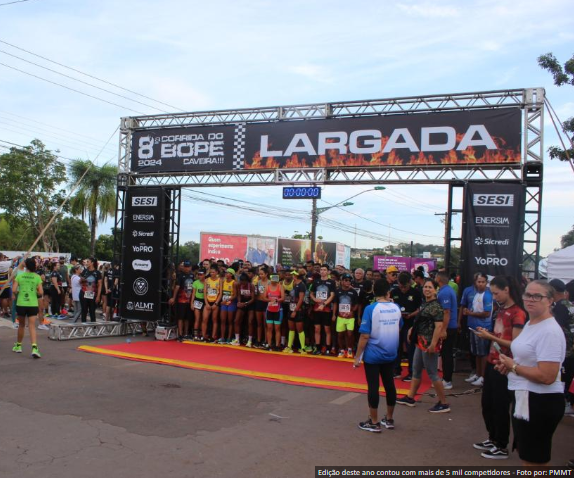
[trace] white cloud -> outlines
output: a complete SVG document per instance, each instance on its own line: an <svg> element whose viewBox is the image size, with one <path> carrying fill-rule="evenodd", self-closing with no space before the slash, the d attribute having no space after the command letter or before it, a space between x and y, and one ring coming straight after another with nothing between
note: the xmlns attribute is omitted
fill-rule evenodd
<svg viewBox="0 0 574 479"><path fill-rule="evenodd" d="M409 15L419 16L431 18L452 18L460 16L460 11L454 7L446 6L426 2L421 4L397 4L400 10Z"/></svg>
<svg viewBox="0 0 574 479"><path fill-rule="evenodd" d="M289 71L293 73L304 77L314 81L326 83L332 83L333 80L332 75L325 67L319 65L309 64L302 64L300 65L296 65L288 68L288 72Z"/></svg>

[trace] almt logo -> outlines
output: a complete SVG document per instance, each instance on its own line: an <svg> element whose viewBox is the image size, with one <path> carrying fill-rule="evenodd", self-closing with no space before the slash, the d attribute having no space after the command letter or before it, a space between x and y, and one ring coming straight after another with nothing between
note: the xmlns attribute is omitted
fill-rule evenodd
<svg viewBox="0 0 574 479"><path fill-rule="evenodd" d="M157 200L158 200L157 196L153 197L134 197L136 196L132 197L132 206L137 207L143 207L145 206L150 207L157 206Z"/></svg>
<svg viewBox="0 0 574 479"><path fill-rule="evenodd" d="M473 206L492 206L509 207L514 206L514 194L473 194Z"/></svg>

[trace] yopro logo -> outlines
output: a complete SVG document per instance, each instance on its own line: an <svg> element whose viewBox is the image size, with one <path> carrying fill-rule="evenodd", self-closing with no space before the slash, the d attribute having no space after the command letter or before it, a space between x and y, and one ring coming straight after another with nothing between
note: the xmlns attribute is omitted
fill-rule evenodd
<svg viewBox="0 0 574 479"><path fill-rule="evenodd" d="M146 294L148 292L149 286L147 281L145 278L139 277L134 281L133 285L133 289L136 294L141 296Z"/></svg>
<svg viewBox="0 0 574 479"><path fill-rule="evenodd" d="M137 207L152 207L157 206L158 201L158 197L156 196L151 197L147 196L146 197L140 196L135 196L133 197L132 198L132 206Z"/></svg>
<svg viewBox="0 0 574 479"><path fill-rule="evenodd" d="M508 262L507 258L500 258L492 256L493 257L475 257L476 264L482 266L507 266Z"/></svg>
<svg viewBox="0 0 574 479"><path fill-rule="evenodd" d="M132 247L134 252L137 253L152 253L153 251L153 246L139 245L140 246L133 245Z"/></svg>
<svg viewBox="0 0 574 479"><path fill-rule="evenodd" d="M509 207L514 206L514 194L473 194L473 206L492 206Z"/></svg>

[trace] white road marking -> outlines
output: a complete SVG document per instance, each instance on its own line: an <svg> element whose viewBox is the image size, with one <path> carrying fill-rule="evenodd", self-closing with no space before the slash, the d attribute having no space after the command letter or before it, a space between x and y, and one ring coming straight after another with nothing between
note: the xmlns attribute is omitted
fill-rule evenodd
<svg viewBox="0 0 574 479"><path fill-rule="evenodd" d="M342 405L350 401L359 396L362 394L351 392L348 393L343 395L338 398L331 401L330 402L331 404Z"/></svg>

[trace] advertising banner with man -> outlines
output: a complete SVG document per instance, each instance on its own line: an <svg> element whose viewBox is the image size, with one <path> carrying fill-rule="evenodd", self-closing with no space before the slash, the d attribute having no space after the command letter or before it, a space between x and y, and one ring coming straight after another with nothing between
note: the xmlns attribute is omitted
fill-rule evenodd
<svg viewBox="0 0 574 479"><path fill-rule="evenodd" d="M247 251L245 257L247 261L249 261L254 265L266 264L270 266L275 266L276 262L275 260L277 248L277 238L273 237L247 236Z"/></svg>
<svg viewBox="0 0 574 479"><path fill-rule="evenodd" d="M164 195L161 187L133 187L128 189L125 209L123 243L123 269L121 273L121 297L120 314L123 319L134 319L152 321L158 321L161 316L160 303L161 305L162 248L164 225Z"/></svg>
<svg viewBox="0 0 574 479"><path fill-rule="evenodd" d="M525 186L515 183L485 183L469 182L465 188L463 239L463 282L467 285L471 283L473 274L480 271L491 277L498 275L509 275L519 278L521 271L525 200Z"/></svg>

